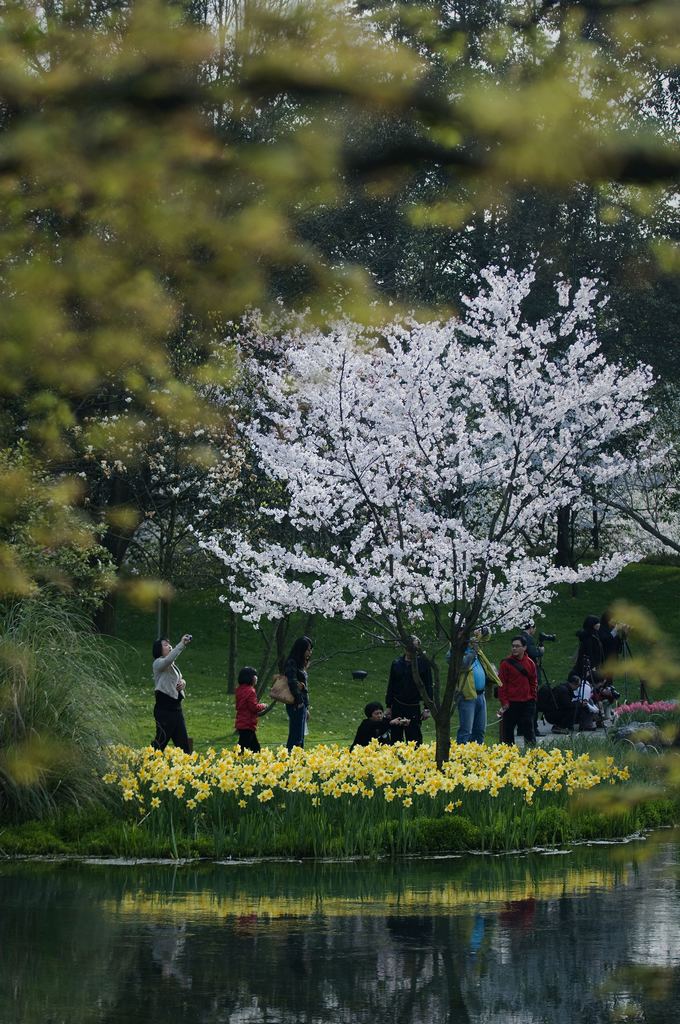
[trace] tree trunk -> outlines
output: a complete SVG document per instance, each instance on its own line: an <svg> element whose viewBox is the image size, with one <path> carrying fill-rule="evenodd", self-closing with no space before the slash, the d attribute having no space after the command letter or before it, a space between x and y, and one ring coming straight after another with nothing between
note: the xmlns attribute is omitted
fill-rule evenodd
<svg viewBox="0 0 680 1024"><path fill-rule="evenodd" d="M573 521L571 511L568 506L558 510L557 515L556 563L557 567L574 567ZM577 589L576 584L572 583L570 588L572 597L576 596Z"/></svg>
<svg viewBox="0 0 680 1024"><path fill-rule="evenodd" d="M276 627L275 636L277 664L278 669L282 669L287 653L286 643L288 635L289 616L287 615L279 619Z"/></svg>
<svg viewBox="0 0 680 1024"><path fill-rule="evenodd" d="M595 551L599 551L600 547L600 518L596 492L593 489L592 500L592 545Z"/></svg>
<svg viewBox="0 0 680 1024"><path fill-rule="evenodd" d="M227 693L232 695L235 691L238 656L238 619L236 613L230 609L228 623L228 651L227 674Z"/></svg>
<svg viewBox="0 0 680 1024"><path fill-rule="evenodd" d="M159 596L157 608L157 635L159 638L164 637L169 637L170 625L170 605L168 600Z"/></svg>
<svg viewBox="0 0 680 1024"><path fill-rule="evenodd" d="M451 744L451 718L450 714L442 709L433 717L435 725L436 749L436 764L438 769L441 769L444 763L449 759Z"/></svg>
<svg viewBox="0 0 680 1024"><path fill-rule="evenodd" d="M442 696L434 715L436 746L436 763L439 771L450 756L452 725L452 719L457 709L458 696L462 677L464 653L468 642L466 633L458 631L452 643L449 660L446 682Z"/></svg>
<svg viewBox="0 0 680 1024"><path fill-rule="evenodd" d="M563 507L557 511L556 564L560 567L572 567L572 561L570 519L570 511L569 507Z"/></svg>
<svg viewBox="0 0 680 1024"><path fill-rule="evenodd" d="M115 565L116 573L120 571L128 548L136 531L136 525L126 530L115 527L109 526L101 540L102 546L108 550ZM94 625L98 632L115 637L116 631L118 598L116 592L112 591L107 595L103 604L94 617ZM106 504L98 509L100 512L118 508L127 504L134 505L134 495L126 481L119 478L115 478Z"/></svg>
<svg viewBox="0 0 680 1024"><path fill-rule="evenodd" d="M274 648L276 636L276 631L273 625L268 635L266 629L262 630L265 641L265 646L260 664L258 670L258 680L257 695L259 700L268 687L270 675L278 671L278 663L275 661L277 656ZM272 651L274 651L274 660L272 664Z"/></svg>
<svg viewBox="0 0 680 1024"><path fill-rule="evenodd" d="M93 617L93 623L96 630L101 634L111 636L116 636L116 631L118 596L116 590L108 592L105 597L102 605L98 608Z"/></svg>

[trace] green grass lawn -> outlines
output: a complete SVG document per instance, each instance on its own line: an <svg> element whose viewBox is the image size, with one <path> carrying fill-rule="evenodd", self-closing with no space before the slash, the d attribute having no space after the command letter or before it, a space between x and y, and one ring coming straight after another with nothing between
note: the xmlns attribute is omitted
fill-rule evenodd
<svg viewBox="0 0 680 1024"><path fill-rule="evenodd" d="M310 673L311 713L309 744L335 742L349 745L367 700L384 700L389 665L398 652L392 647L373 648L355 624L319 618L314 628L315 651ZM180 593L173 604L171 639L175 642L185 632L193 633L194 641L182 656L182 670L189 685L184 717L197 749L230 745L235 741L233 698L226 694L227 656L226 612L214 591ZM574 598L565 591L544 611L537 628L559 635L556 643L547 645L544 666L551 682L562 682L574 659L577 646L576 632L587 614L598 613L615 600L622 599L647 607L674 642L680 637L680 566L633 565L609 583L582 585ZM155 616L123 606L119 618L119 639L106 640L126 694L129 716L122 729L127 740L134 745L148 744L154 735L151 644L156 635ZM283 705L278 705L261 721L258 731L262 744L275 745L286 740L287 718ZM262 636L249 625L241 624L239 640L239 665L260 664ZM509 632L492 637L485 649L496 663L509 652ZM638 699L638 682L621 680L618 688L631 699ZM369 674L363 682L352 680L352 669L365 669ZM434 739L432 723L424 723L425 740ZM495 707L492 701L489 710L490 723L495 722ZM672 691L664 690L654 696L676 696ZM634 634L629 641L635 652L636 640ZM438 657L444 674L443 650ZM495 729L490 724L489 737L493 740Z"/></svg>

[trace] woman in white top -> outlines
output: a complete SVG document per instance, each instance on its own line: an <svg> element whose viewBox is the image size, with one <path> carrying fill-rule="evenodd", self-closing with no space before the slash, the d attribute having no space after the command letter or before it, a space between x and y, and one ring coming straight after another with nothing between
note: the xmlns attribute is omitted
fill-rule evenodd
<svg viewBox="0 0 680 1024"><path fill-rule="evenodd" d="M152 667L155 690L154 716L156 723L156 735L152 745L155 749L164 750L170 740L178 747L187 753L191 753L191 744L187 732L182 709L182 702L185 696L186 683L175 663L177 658L192 640L192 636L186 633L174 649L166 638L157 639L153 645L153 662Z"/></svg>

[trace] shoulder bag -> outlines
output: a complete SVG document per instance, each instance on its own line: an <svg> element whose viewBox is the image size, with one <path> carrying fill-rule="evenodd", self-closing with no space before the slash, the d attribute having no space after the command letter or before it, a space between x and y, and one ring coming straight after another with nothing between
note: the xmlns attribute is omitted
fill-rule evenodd
<svg viewBox="0 0 680 1024"><path fill-rule="evenodd" d="M289 686L287 677L284 675L275 675L270 691L270 699L273 701L278 701L283 703L292 705L295 701Z"/></svg>

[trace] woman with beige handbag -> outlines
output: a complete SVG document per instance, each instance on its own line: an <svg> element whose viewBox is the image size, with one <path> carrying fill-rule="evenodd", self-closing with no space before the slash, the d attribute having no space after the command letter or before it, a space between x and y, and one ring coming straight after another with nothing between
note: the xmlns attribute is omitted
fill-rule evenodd
<svg viewBox="0 0 680 1024"><path fill-rule="evenodd" d="M286 746L290 752L295 746L304 747L304 741L309 712L308 666L313 648L313 643L309 637L304 636L295 640L288 658L283 666L283 674L286 678L292 701L286 705L289 722L289 730Z"/></svg>

